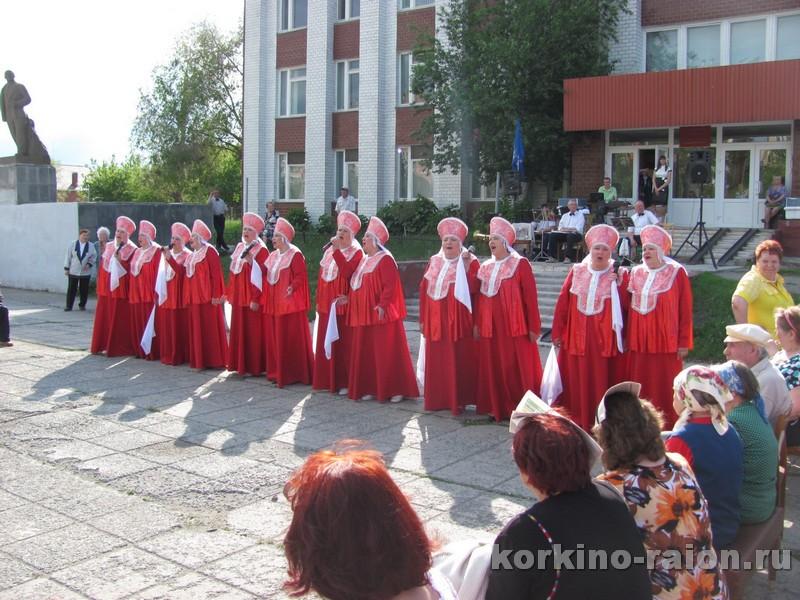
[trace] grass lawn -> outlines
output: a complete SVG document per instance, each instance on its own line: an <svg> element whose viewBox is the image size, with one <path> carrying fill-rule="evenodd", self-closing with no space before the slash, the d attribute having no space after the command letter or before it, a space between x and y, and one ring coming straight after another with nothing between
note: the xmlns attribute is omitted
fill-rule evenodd
<svg viewBox="0 0 800 600"><path fill-rule="evenodd" d="M721 362L725 360L723 353L725 332L725 326L734 323L731 307L731 297L737 285L737 281L726 279L712 273L703 273L691 279L694 305L694 349L689 355L690 360L701 362Z"/></svg>

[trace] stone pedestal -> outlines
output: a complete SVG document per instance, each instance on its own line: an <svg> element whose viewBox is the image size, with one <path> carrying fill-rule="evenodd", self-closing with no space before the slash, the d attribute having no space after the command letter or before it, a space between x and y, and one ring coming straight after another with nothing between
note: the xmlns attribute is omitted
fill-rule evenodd
<svg viewBox="0 0 800 600"><path fill-rule="evenodd" d="M54 167L48 164L30 164L17 162L13 156L6 158L0 158L0 205L19 205L24 204L56 202L56 172Z"/></svg>

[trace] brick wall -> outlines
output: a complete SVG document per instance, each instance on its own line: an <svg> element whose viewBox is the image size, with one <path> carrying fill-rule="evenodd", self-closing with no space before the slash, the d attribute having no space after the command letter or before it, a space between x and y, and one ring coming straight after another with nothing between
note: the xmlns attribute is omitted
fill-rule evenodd
<svg viewBox="0 0 800 600"><path fill-rule="evenodd" d="M306 117L293 117L291 118L281 118L275 119L275 152L305 151Z"/></svg>
<svg viewBox="0 0 800 600"><path fill-rule="evenodd" d="M416 145L422 142L414 135L419 129L424 118L431 113L431 109L421 109L411 106L409 107L398 107L396 110L396 120L395 139L397 145Z"/></svg>
<svg viewBox="0 0 800 600"><path fill-rule="evenodd" d="M435 25L436 11L435 7L429 7L422 9L410 10L397 13L397 53L412 51L417 45L421 34L426 35L433 36L435 31Z"/></svg>
<svg viewBox="0 0 800 600"><path fill-rule="evenodd" d="M360 27L360 20L354 20L341 23L335 23L334 28L333 51L333 60L355 59L359 57Z"/></svg>
<svg viewBox="0 0 800 600"><path fill-rule="evenodd" d="M281 69L304 65L306 64L307 30L302 29L284 33L277 34L276 68Z"/></svg>
<svg viewBox="0 0 800 600"><path fill-rule="evenodd" d="M337 112L333 113L332 129L332 148L337 149L341 149L358 148L358 143L359 133L358 129L359 125L359 111L348 111L346 112Z"/></svg>
<svg viewBox="0 0 800 600"><path fill-rule="evenodd" d="M793 158L791 168L791 179L792 183L791 190L791 195L796 197L800 195L800 120L795 120L794 123L793 146L793 150L792 154Z"/></svg>
<svg viewBox="0 0 800 600"><path fill-rule="evenodd" d="M643 51L644 34L640 25L641 19L641 5L639 0L628 0L628 8L629 12L620 14L617 30L617 42L611 42L609 49L609 59L613 62L613 73L628 73L642 71L644 66Z"/></svg>
<svg viewBox="0 0 800 600"><path fill-rule="evenodd" d="M595 192L602 183L604 172L604 137L603 132L584 132L576 136L573 141L572 148L571 182L569 195L577 197L588 197L588 193Z"/></svg>
<svg viewBox="0 0 800 600"><path fill-rule="evenodd" d="M642 11L641 22L643 27L717 19L754 14L763 14L785 10L798 9L798 0L761 0L757 2L752 0L642 0Z"/></svg>

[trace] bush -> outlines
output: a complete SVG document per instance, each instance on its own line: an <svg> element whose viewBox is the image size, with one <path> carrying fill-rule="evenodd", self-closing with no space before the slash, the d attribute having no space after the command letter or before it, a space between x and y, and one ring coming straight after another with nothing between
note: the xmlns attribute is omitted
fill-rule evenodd
<svg viewBox="0 0 800 600"><path fill-rule="evenodd" d="M311 223L310 216L305 208L292 208L287 213L285 217L292 225L296 230L305 233L310 229Z"/></svg>
<svg viewBox="0 0 800 600"><path fill-rule="evenodd" d="M324 214L320 216L320 217L315 227L316 232L322 235L332 235L336 228L336 222L332 216L328 214Z"/></svg>
<svg viewBox="0 0 800 600"><path fill-rule="evenodd" d="M471 220L470 227L473 232L480 232L484 233L488 232L488 224L490 220L494 215L494 207L482 206L474 212Z"/></svg>
<svg viewBox="0 0 800 600"><path fill-rule="evenodd" d="M446 216L451 216L454 207L458 216L461 211L452 205L443 211L439 210L431 200L419 195L414 201L395 201L386 205L379 210L377 216L384 222L391 233L396 235L421 234L434 233L439 221Z"/></svg>

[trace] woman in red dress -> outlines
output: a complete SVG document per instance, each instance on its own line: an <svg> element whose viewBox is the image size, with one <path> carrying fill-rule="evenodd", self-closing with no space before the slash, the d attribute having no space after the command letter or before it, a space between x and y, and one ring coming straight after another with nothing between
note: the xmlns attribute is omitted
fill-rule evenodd
<svg viewBox="0 0 800 600"><path fill-rule="evenodd" d="M441 252L431 257L420 286L420 314L421 342L417 373L422 381L425 410L431 411L448 409L455 415L461 413L466 405L475 404L477 345L473 336L473 297L478 291L480 284L477 277L479 263L476 257L462 248L468 233L467 225L458 218L448 217L439 222L437 230L442 242Z"/></svg>
<svg viewBox="0 0 800 600"><path fill-rule="evenodd" d="M93 355L105 351L108 334L110 295L109 284L109 266L106 262L106 248L115 246L109 242L110 233L106 227L101 227L97 230L98 242L98 253L100 257L97 268L96 287L97 299L95 309L94 323L90 351Z"/></svg>
<svg viewBox="0 0 800 600"><path fill-rule="evenodd" d="M160 259L160 246L155 243L156 229L152 223L146 220L141 220L139 226L139 245L134 254L131 264L130 301L132 325L136 341L136 357L151 360L159 360L159 344L152 344L150 352L146 353L142 346L141 342L152 311L156 305L155 286ZM160 316L156 309L156 330L159 330Z"/></svg>
<svg viewBox="0 0 800 600"><path fill-rule="evenodd" d="M372 216L362 242L365 253L352 277L347 319L353 333L348 386L348 396L354 400L371 400L399 402L405 397L418 398L419 391L411 361L403 321L406 311L398 269L393 257L384 246L389 238L389 231L380 219Z"/></svg>
<svg viewBox="0 0 800 600"><path fill-rule="evenodd" d="M315 335L313 389L337 392L342 396L347 395L349 365L352 340L352 332L346 321L346 306L345 301L350 290L350 279L364 254L361 247L354 237L361 228L360 218L354 213L343 209L337 217L337 231L323 255L319 270L316 301L317 319L315 325ZM325 341L332 304L336 301L335 314L338 339L330 344L330 357L325 351Z"/></svg>
<svg viewBox="0 0 800 600"><path fill-rule="evenodd" d="M215 247L208 243L212 236L212 232L205 223L198 219L193 222L191 241L194 250L185 262L185 276L183 293L184 303L188 308L188 351L190 368L199 371L207 368L218 369L225 369L228 347L223 307L224 297L224 283L219 255Z"/></svg>
<svg viewBox="0 0 800 600"><path fill-rule="evenodd" d="M159 345L161 362L170 365L184 364L188 357L188 311L186 307L184 294L185 280L185 264L191 253L185 246L191 238L191 231L184 223L174 223L171 228L171 248L162 248L163 259L167 262L165 266L166 298L159 298L160 327L157 331L156 340Z"/></svg>
<svg viewBox="0 0 800 600"><path fill-rule="evenodd" d="M312 379L313 360L311 338L307 313L310 307L310 300L305 259L301 251L291 243L295 234L293 226L286 219L278 217L272 239L275 250L270 254L265 262L260 264L266 285L262 296L264 341L266 348L266 378L276 383L279 388L294 383L310 384Z"/></svg>
<svg viewBox="0 0 800 600"><path fill-rule="evenodd" d="M129 238L136 229L135 223L127 216L119 216L116 221L115 244L107 244L104 254L102 264L109 274L109 298L108 323L105 329L107 336L105 344L106 355L110 357L135 355L141 339L135 336L129 302L131 262L137 247Z"/></svg>
<svg viewBox="0 0 800 600"><path fill-rule="evenodd" d="M663 413L665 430L671 430L677 416L673 409L673 381L683 368L683 360L693 346L692 299L691 286L685 269L678 263L665 257L669 254L672 244L671 235L659 226L649 225L641 230L643 262L632 269L628 286L631 297L626 324L628 378L642 383L641 396L650 400Z"/></svg>
<svg viewBox="0 0 800 600"><path fill-rule="evenodd" d="M258 376L264 373L265 364L261 300L263 285L261 268L257 266L253 269L253 263L260 265L266 261L269 252L260 237L265 225L263 219L255 213L247 212L243 215L242 241L238 243L231 257L230 273L226 298L231 305L231 319L227 369L243 376L249 375Z"/></svg>
<svg viewBox="0 0 800 600"><path fill-rule="evenodd" d="M492 256L479 267L478 276L480 283L474 329L479 345L477 408L478 414L490 414L496 421L507 420L527 390L539 393L542 376L542 367L537 342L541 329L537 290L532 267L529 261L512 249L516 236L513 225L501 217L491 219L489 245Z"/></svg>
<svg viewBox="0 0 800 600"><path fill-rule="evenodd" d="M608 388L624 379L624 370L620 365L622 353L622 315L626 313L628 274L626 269L617 269L610 257L619 239L617 230L603 223L592 227L584 236L591 253L582 263L573 265L562 287L555 309L552 333L553 345L559 348L558 363L564 390L555 402L568 410L571 418L587 432L594 426L597 406ZM616 320L612 306L618 301L611 298L615 293L620 303Z"/></svg>

